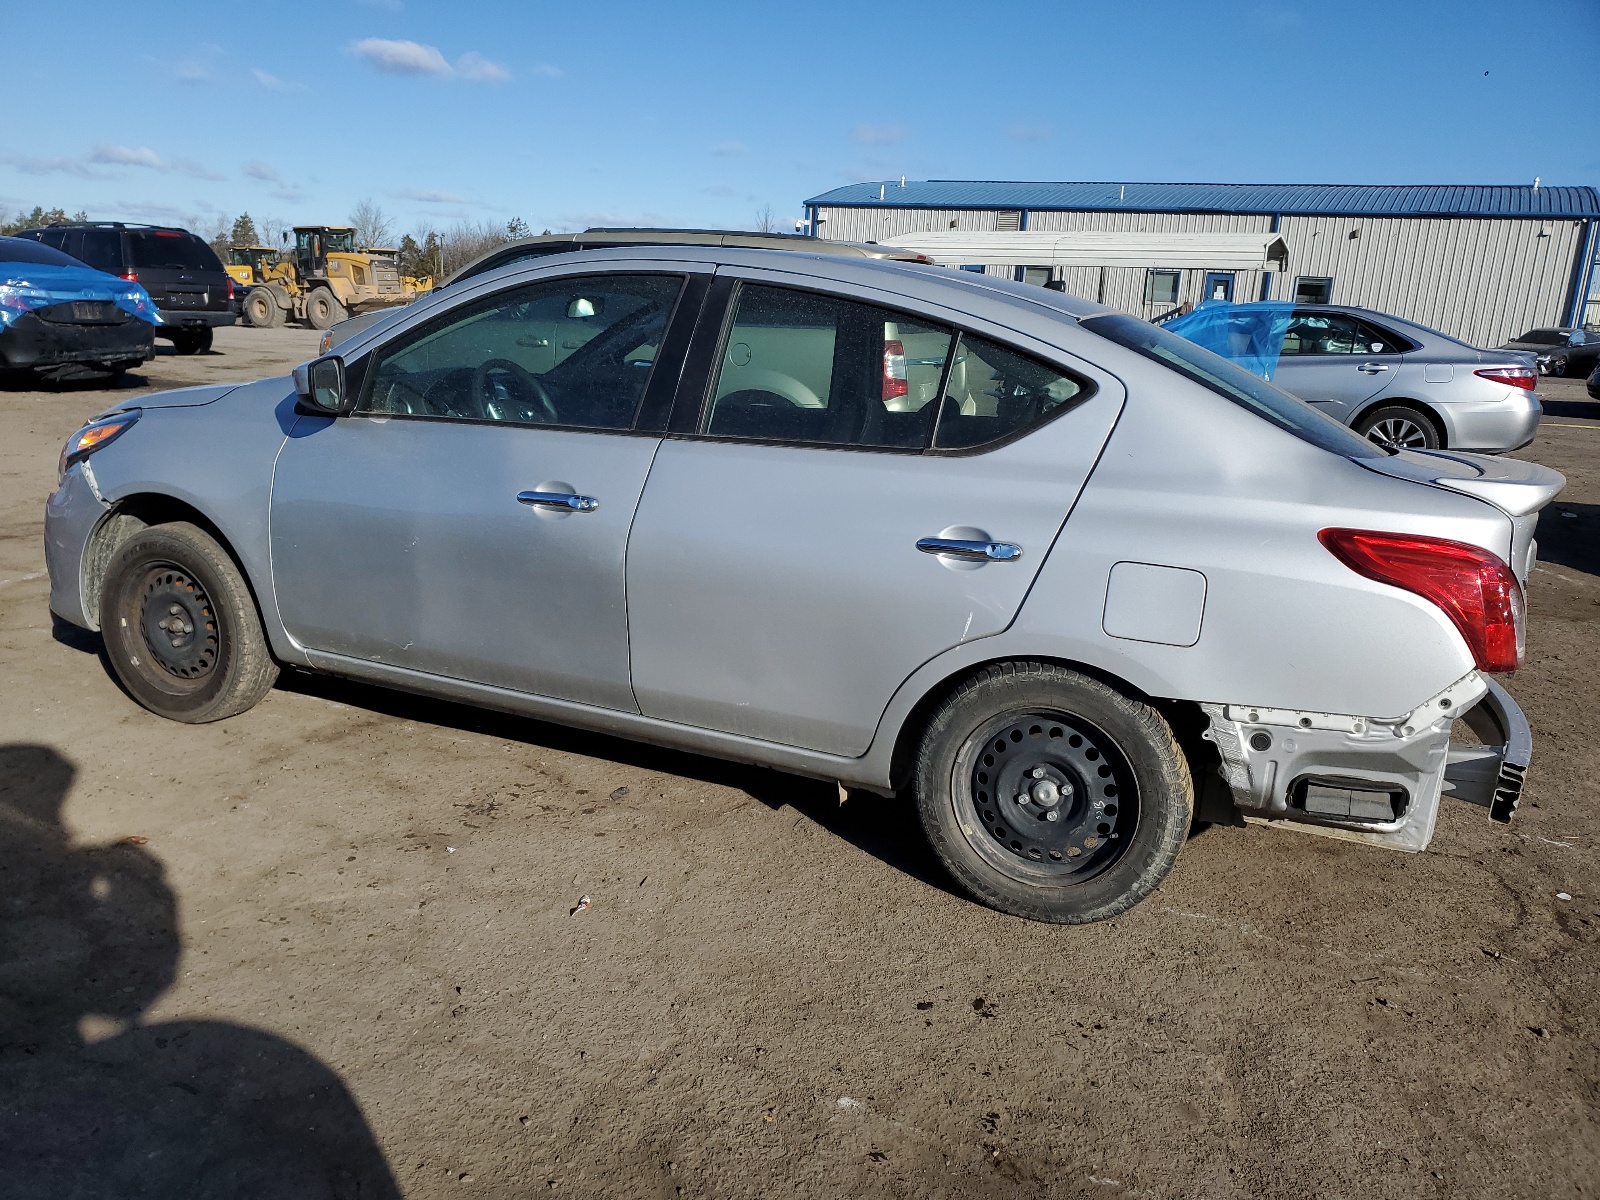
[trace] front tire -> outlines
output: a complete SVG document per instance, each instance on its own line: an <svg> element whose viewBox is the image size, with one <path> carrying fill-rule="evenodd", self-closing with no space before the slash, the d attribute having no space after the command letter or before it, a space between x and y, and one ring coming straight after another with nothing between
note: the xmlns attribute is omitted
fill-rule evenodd
<svg viewBox="0 0 1600 1200"><path fill-rule="evenodd" d="M283 312L270 290L262 287L257 287L247 294L243 307L243 313L248 324L255 328L275 328L282 322Z"/></svg>
<svg viewBox="0 0 1600 1200"><path fill-rule="evenodd" d="M1053 923L1076 924L1104 920L1124 912L1151 893L1172 869L1190 826L1195 796L1187 762L1167 723L1153 708L1085 675L1053 665L1025 662L994 665L962 684L935 713L921 741L915 776L919 815L932 849L960 886L978 901L1012 915Z"/></svg>
<svg viewBox="0 0 1600 1200"><path fill-rule="evenodd" d="M279 669L271 656L252 596L238 567L215 539L193 524L173 523L145 528L123 544L113 556L102 585L99 617L107 655L119 680L137 702L155 714L188 724L216 721L247 710L261 700L274 684Z"/></svg>
<svg viewBox="0 0 1600 1200"><path fill-rule="evenodd" d="M346 319L348 315L344 307L328 288L320 287L313 290L307 301L306 310L308 323L317 330L325 330Z"/></svg>

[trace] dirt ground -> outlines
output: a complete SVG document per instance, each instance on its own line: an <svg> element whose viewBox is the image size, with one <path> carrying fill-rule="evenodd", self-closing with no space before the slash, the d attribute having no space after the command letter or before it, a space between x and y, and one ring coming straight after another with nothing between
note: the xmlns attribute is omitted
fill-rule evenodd
<svg viewBox="0 0 1600 1200"><path fill-rule="evenodd" d="M1447 799L1432 850L1413 857L1258 827L1197 832L1164 887L1125 917L1090 928L1055 928L999 916L955 895L920 842L909 807L785 776L331 680L291 676L253 712L204 728L167 723L136 708L106 676L95 637L51 624L40 534L60 444L83 419L134 391L276 373L314 354L315 332L220 330L213 354L160 357L123 385L0 390L0 876L0 980L0 1162L81 1162L99 1120L91 1102L38 1116L35 1091L67 1079L147 1141L147 1158L106 1169L130 1179L196 1155L289 1170L300 1186L258 1187L215 1175L211 1195L322 1195L316 1163L340 1163L347 1195L386 1195L383 1163L404 1196L1541 1197L1593 1196L1600 1187L1600 784L1600 473L1600 410L1569 380L1546 384L1547 423L1526 456L1565 471L1571 484L1542 521L1526 668L1507 681L1535 728L1536 754L1522 808L1510 828Z"/></svg>

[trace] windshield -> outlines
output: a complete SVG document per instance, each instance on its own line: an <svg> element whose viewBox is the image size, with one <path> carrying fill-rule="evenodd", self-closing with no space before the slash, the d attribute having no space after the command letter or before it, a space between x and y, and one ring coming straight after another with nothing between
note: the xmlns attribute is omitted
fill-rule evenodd
<svg viewBox="0 0 1600 1200"><path fill-rule="evenodd" d="M1312 444L1347 458L1378 458L1387 451L1301 401L1220 356L1165 330L1130 316L1108 315L1082 319L1082 327L1159 363Z"/></svg>
<svg viewBox="0 0 1600 1200"><path fill-rule="evenodd" d="M355 248L353 231L330 230L324 234L324 247L326 252L353 252Z"/></svg>
<svg viewBox="0 0 1600 1200"><path fill-rule="evenodd" d="M0 261L63 266L78 266L83 265L77 260L57 250L27 238L0 237Z"/></svg>

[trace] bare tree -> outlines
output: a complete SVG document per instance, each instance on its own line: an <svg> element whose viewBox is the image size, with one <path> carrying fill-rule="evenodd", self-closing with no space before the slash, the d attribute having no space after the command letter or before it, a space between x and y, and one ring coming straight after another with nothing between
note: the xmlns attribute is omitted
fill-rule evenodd
<svg viewBox="0 0 1600 1200"><path fill-rule="evenodd" d="M768 234L776 232L778 227L774 215L772 206L769 202L757 211L755 228L757 232Z"/></svg>
<svg viewBox="0 0 1600 1200"><path fill-rule="evenodd" d="M289 233L291 228L289 223L279 218L267 217L259 221L257 226L262 238L262 244L281 250L285 242L285 235Z"/></svg>
<svg viewBox="0 0 1600 1200"><path fill-rule="evenodd" d="M355 228L356 242L359 247L383 247L388 245L393 238L394 228L391 218L368 197L357 203L350 213L349 220Z"/></svg>

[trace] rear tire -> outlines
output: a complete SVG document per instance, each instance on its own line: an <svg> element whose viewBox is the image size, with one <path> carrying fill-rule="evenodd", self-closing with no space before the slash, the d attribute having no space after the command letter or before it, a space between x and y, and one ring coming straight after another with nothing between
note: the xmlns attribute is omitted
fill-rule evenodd
<svg viewBox="0 0 1600 1200"><path fill-rule="evenodd" d="M176 353L183 355L192 355L209 351L212 345L213 337L211 327L202 327L198 329L187 329L174 332L171 336Z"/></svg>
<svg viewBox="0 0 1600 1200"><path fill-rule="evenodd" d="M1431 450L1443 446L1443 438L1438 427L1431 418L1417 409L1402 405L1392 405L1372 410L1356 425L1356 432L1377 444L1411 450Z"/></svg>
<svg viewBox="0 0 1600 1200"><path fill-rule="evenodd" d="M337 299L330 290L324 287L320 287L313 290L307 301L306 307L307 319L312 327L319 330L325 330L346 319L348 314L344 307Z"/></svg>
<svg viewBox="0 0 1600 1200"><path fill-rule="evenodd" d="M1171 870L1189 830L1195 795L1186 759L1167 723L1153 708L1085 675L1053 665L1024 662L993 665L961 685L934 714L921 741L915 775L918 810L929 844L951 875L976 900L1007 914L1053 923L1076 924L1104 920L1124 912L1151 893Z"/></svg>
<svg viewBox="0 0 1600 1200"><path fill-rule="evenodd" d="M258 287L248 293L243 305L243 315L250 326L257 328L274 328L282 323L284 314L270 290L266 288Z"/></svg>
<svg viewBox="0 0 1600 1200"><path fill-rule="evenodd" d="M221 720L251 708L269 692L279 671L270 653L254 601L239 568L214 538L190 523L172 523L145 528L127 541L113 556L102 585L99 618L107 655L118 679L137 702L155 714L187 724Z"/></svg>

